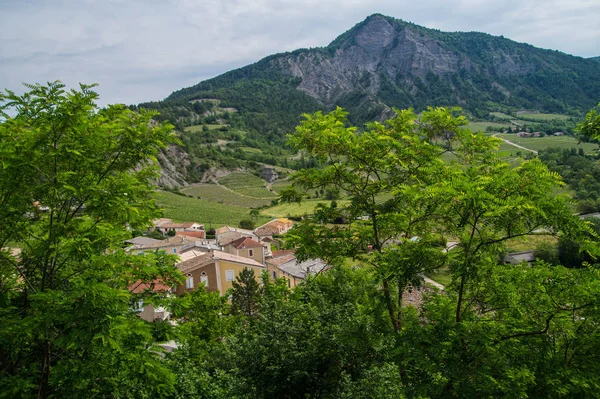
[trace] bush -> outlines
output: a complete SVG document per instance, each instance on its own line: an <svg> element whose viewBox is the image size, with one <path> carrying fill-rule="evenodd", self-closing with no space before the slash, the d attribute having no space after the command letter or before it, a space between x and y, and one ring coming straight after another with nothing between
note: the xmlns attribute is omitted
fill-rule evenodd
<svg viewBox="0 0 600 399"><path fill-rule="evenodd" d="M534 255L536 259L541 260L553 265L557 265L560 264L559 256L557 246L547 242L543 242L538 245L534 251Z"/></svg>
<svg viewBox="0 0 600 399"><path fill-rule="evenodd" d="M238 226L243 229L252 230L255 228L255 225L253 221L251 220L245 219L240 221Z"/></svg>

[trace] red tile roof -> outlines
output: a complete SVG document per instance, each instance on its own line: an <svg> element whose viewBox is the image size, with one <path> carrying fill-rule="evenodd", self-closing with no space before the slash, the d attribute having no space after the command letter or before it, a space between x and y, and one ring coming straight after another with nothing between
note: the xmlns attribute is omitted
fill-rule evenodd
<svg viewBox="0 0 600 399"><path fill-rule="evenodd" d="M176 232L176 236L184 236L196 238L205 238L205 231L185 231L183 232Z"/></svg>
<svg viewBox="0 0 600 399"><path fill-rule="evenodd" d="M151 290L155 292L164 292L169 291L171 287L165 285L161 279L156 279L149 283L144 283L140 280L138 280L134 283L129 286L129 291L136 294L141 293L147 290Z"/></svg>
<svg viewBox="0 0 600 399"><path fill-rule="evenodd" d="M259 248L263 246L263 245L256 241L250 238L246 237L241 237L235 240L234 240L227 244L227 245L231 245L235 247L234 248L238 249L253 248Z"/></svg>

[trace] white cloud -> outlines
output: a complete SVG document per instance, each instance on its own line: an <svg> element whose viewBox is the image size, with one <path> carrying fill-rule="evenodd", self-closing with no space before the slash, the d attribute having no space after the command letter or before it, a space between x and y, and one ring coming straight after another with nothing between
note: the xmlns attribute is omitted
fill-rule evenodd
<svg viewBox="0 0 600 399"><path fill-rule="evenodd" d="M59 79L70 85L80 82L98 82L103 103L121 102L130 103L161 99L173 91L257 60L270 54L305 47L323 46L370 14L377 12L417 23L432 28L450 31L482 31L543 47L583 56L600 55L600 2L593 0L570 1L566 0L509 0L502 2L487 0L429 1L337 0L207 0L200 2L193 0L113 0L109 1L41 0L5 0L1 5L4 22L0 25L0 88L19 89L20 82L40 82Z"/></svg>

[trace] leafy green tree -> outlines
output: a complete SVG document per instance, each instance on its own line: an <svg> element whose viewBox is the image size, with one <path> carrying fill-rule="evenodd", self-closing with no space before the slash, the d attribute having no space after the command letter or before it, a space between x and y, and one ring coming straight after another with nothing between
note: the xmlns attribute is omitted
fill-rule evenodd
<svg viewBox="0 0 600 399"><path fill-rule="evenodd" d="M132 284L160 279L167 284L177 282L180 276L174 267L172 258L162 254L141 257L126 254L121 248L123 240L131 237L128 228L145 229L151 219L159 215L151 197L153 180L157 175L157 168L152 165L158 150L172 140L170 125L153 122L154 112L133 112L119 105L98 109L94 103L98 97L91 86L81 85L80 89L67 92L59 81L45 85L26 85L30 90L21 97L9 91L1 95L0 149L3 166L0 171L0 248L8 244L22 248L19 256L13 256L4 250L0 252L0 362L0 397L144 397L165 395L173 391L173 375L161 362L152 346L152 329L129 309L134 299L127 288Z"/></svg>
<svg viewBox="0 0 600 399"><path fill-rule="evenodd" d="M255 321L239 331L230 341L239 379L239 397L266 398L304 398L309 397L332 398L362 398L367 397L390 398L402 397L398 370L390 360L394 340L387 338L392 331L386 319L385 306L376 294L377 286L373 275L366 270L354 269L342 266L298 286L291 292L286 292L285 286L266 281L265 299L260 313Z"/></svg>
<svg viewBox="0 0 600 399"><path fill-rule="evenodd" d="M320 169L313 168L300 171L294 177L295 184L305 189L334 188L346 192L351 199L348 206L327 211L323 205L315 214L318 221L328 221L329 217L343 211L351 223L347 226L330 228L324 225L300 224L289 236L288 243L299 246L297 256L303 259L318 257L333 265L342 263L346 257L360 258L365 264L372 266L380 278L392 326L399 331L402 323L402 293L410 286L420 286L422 272L440 267L445 263L445 257L440 248L431 248L436 227L445 214L442 207L448 200L437 186L452 174L440 156L448 152L456 152L465 162L489 153L495 142L482 136L475 136L462 127L468 123L464 117L456 116L456 109L431 108L425 112L418 123L412 110L396 111L396 116L383 124L375 123L368 125L367 130L359 133L355 127L345 127L346 112L339 108L328 114L307 115L290 139L291 145L318 160L324 167ZM290 193L284 198L297 200L300 196ZM421 237L416 241L410 239Z"/></svg>
<svg viewBox="0 0 600 399"><path fill-rule="evenodd" d="M239 221L239 227L243 229L252 230L255 228L255 224L253 220L244 219Z"/></svg>
<svg viewBox="0 0 600 399"><path fill-rule="evenodd" d="M587 113L584 121L580 123L577 127L578 132L589 138L594 139L600 139L600 112L597 111L600 107L600 102L597 107L591 110Z"/></svg>
<svg viewBox="0 0 600 399"><path fill-rule="evenodd" d="M249 268L244 268L232 283L231 300L231 312L234 314L240 314L249 317L257 316L259 310L261 298L261 289L259 284L255 277L254 271Z"/></svg>
<svg viewBox="0 0 600 399"><path fill-rule="evenodd" d="M166 356L165 361L169 368L175 374L177 389L171 397L178 399L207 398L232 398L236 396L233 391L236 381L232 357L227 348L226 341L235 332L231 317L226 317L229 313L229 307L227 303L227 297L221 296L219 292L207 292L204 286L200 286L197 290L175 299L171 305L173 312L173 317L180 321L176 331L179 348Z"/></svg>
<svg viewBox="0 0 600 399"><path fill-rule="evenodd" d="M489 269L488 279L477 285L476 308L465 309L461 323L456 323L454 315L457 303L454 295L434 295L425 302L422 313L408 312L406 319L406 328L402 331L398 347L398 362L403 370L407 396L440 398L455 397L467 398L496 397L595 397L600 381L597 374L598 366L593 354L598 348L598 329L600 321L597 310L600 294L597 283L598 269L567 269L561 266L552 266L539 262L533 267L526 265L495 265Z"/></svg>

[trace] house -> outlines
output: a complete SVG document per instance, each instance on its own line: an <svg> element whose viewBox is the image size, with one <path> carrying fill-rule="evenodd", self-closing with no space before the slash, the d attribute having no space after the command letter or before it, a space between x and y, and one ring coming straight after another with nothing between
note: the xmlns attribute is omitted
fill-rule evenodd
<svg viewBox="0 0 600 399"><path fill-rule="evenodd" d="M293 288L305 279L309 275L314 275L327 270L330 266L320 259L311 259L303 262L299 262L292 251L275 251L273 257L267 260L267 268L270 278L274 279L281 278L287 280L288 287Z"/></svg>
<svg viewBox="0 0 600 399"><path fill-rule="evenodd" d="M217 245L221 245L222 246L241 237L247 237L255 239L257 238L253 232L254 231L228 226L224 226L215 230L215 237Z"/></svg>
<svg viewBox="0 0 600 399"><path fill-rule="evenodd" d="M223 246L223 251L231 254L253 259L264 265L266 257L271 256L270 243L260 243L257 241L247 237L241 237L230 242Z"/></svg>
<svg viewBox="0 0 600 399"><path fill-rule="evenodd" d="M280 218L271 221L261 226L254 230L254 234L261 240L265 237L271 237L271 239L273 235L280 235L285 233L293 227L293 223L290 219Z"/></svg>
<svg viewBox="0 0 600 399"><path fill-rule="evenodd" d="M193 232L197 233L200 232L201 237L197 238L206 238L205 234L204 225L194 222L175 223L170 219L165 218L161 218L154 221L151 230L157 230L164 234L171 232L175 233L180 232Z"/></svg>
<svg viewBox="0 0 600 399"><path fill-rule="evenodd" d="M233 287L232 283L242 270L249 268L254 270L257 281L260 279L261 272L267 269L264 265L252 259L219 251L211 251L207 253L195 253L196 256L183 254L179 257L183 260L176 265L185 278L184 283L176 286L175 292L179 295L196 290L200 284L204 284L208 292L217 291L224 295Z"/></svg>
<svg viewBox="0 0 600 399"><path fill-rule="evenodd" d="M144 304L144 300L140 298L132 309L137 312L138 316L146 321L165 320L169 318L170 314L164 307L160 306L155 308L155 307L152 303ZM159 278L149 283L144 283L140 280L137 281L129 286L129 291L133 294L143 294L144 292L151 291L158 294L169 295L172 288L164 284Z"/></svg>
<svg viewBox="0 0 600 399"><path fill-rule="evenodd" d="M151 245L156 244L162 241L157 239L151 238L149 237L139 236L125 241L125 243L131 244L134 248L142 247Z"/></svg>
<svg viewBox="0 0 600 399"><path fill-rule="evenodd" d="M185 230L183 231L179 231L174 234L177 236L183 236L191 239L202 240L206 238L206 232L202 230L203 231L189 231Z"/></svg>
<svg viewBox="0 0 600 399"><path fill-rule="evenodd" d="M536 258L533 250L529 251L517 252L512 253L508 253L504 258L504 263L509 263L515 265L525 262L529 263L534 262Z"/></svg>
<svg viewBox="0 0 600 399"><path fill-rule="evenodd" d="M146 252L163 251L172 254L177 254L182 251L186 247L190 247L190 244L195 244L195 240L182 236L175 236L162 240L152 240L154 241L143 240L143 244L135 244L128 248L129 253L137 251L138 254L142 254Z"/></svg>

